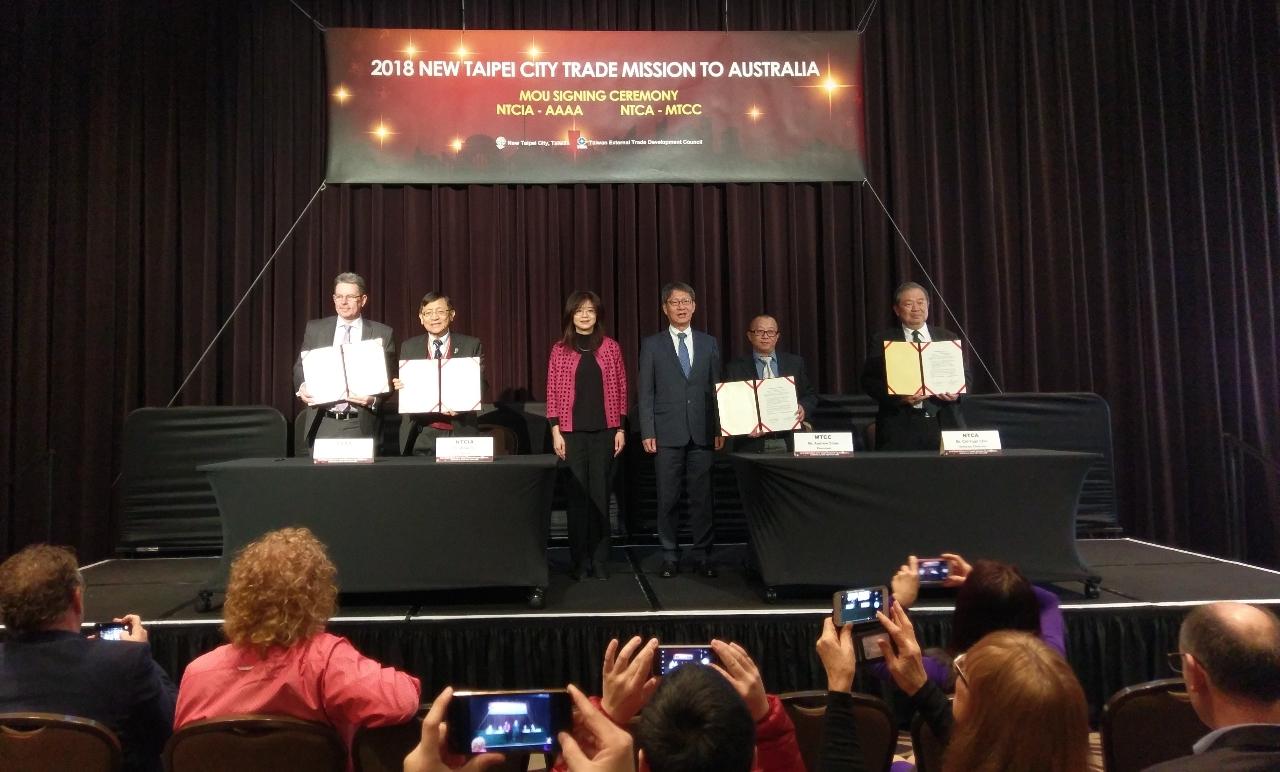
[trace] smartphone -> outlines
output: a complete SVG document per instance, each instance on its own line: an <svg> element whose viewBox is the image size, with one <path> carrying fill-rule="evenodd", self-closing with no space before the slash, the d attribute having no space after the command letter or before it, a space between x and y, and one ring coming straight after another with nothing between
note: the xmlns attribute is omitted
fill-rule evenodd
<svg viewBox="0 0 1280 772"><path fill-rule="evenodd" d="M510 754L536 752L559 753L558 732L572 729L572 704L570 696L565 689L498 691L460 691L454 693L447 710L448 743L451 750L460 754L476 754L491 752Z"/></svg>
<svg viewBox="0 0 1280 772"><path fill-rule="evenodd" d="M112 622L108 623L97 623L95 626L95 633L98 638L102 640L113 640L111 641L123 640L130 631L130 624L123 622Z"/></svg>
<svg viewBox="0 0 1280 772"><path fill-rule="evenodd" d="M883 586L837 591L833 597L833 619L837 627L851 623L856 627L864 627L878 624L876 613L886 608L887 589Z"/></svg>
<svg viewBox="0 0 1280 772"><path fill-rule="evenodd" d="M705 666L718 663L718 659L709 644L697 645L659 645L654 659L653 674L657 676L666 676L681 666L687 664L697 664Z"/></svg>
<svg viewBox="0 0 1280 772"><path fill-rule="evenodd" d="M918 560L918 573L919 581L922 586L939 586L949 577L950 567L949 562L942 558L923 558Z"/></svg>

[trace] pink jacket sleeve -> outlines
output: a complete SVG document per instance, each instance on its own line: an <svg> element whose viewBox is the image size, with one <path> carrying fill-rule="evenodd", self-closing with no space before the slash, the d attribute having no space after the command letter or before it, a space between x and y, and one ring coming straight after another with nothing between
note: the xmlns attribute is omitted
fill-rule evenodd
<svg viewBox="0 0 1280 772"><path fill-rule="evenodd" d="M320 686L325 711L334 726L346 727L394 725L406 722L415 715L419 706L420 684L417 678L377 662L360 654L350 642L342 637L330 652Z"/></svg>

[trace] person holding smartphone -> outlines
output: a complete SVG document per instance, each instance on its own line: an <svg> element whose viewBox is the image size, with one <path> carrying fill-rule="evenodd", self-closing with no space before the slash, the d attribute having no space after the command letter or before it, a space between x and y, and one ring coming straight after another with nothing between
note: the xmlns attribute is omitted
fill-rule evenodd
<svg viewBox="0 0 1280 772"><path fill-rule="evenodd" d="M930 679L947 689L953 688L956 675L951 665L953 660L990 632L1005 629L1025 631L1036 635L1054 650L1065 656L1065 623L1057 596L1047 590L1033 586L1013 564L990 560L979 560L971 564L959 553L944 553L939 557L947 562L947 577L940 586L957 589L951 636L945 649L930 649L923 658ZM891 581L894 603L908 609L916 603L920 587L920 560L912 554L900 567Z"/></svg>
<svg viewBox="0 0 1280 772"><path fill-rule="evenodd" d="M116 619L112 628L120 634L115 640L82 637L85 585L71 549L40 544L26 547L0 564L0 616L7 630L7 640L0 644L0 712L39 712L63 714L95 720L107 726L120 739L125 771L161 770L160 752L171 733L177 688L151 656L147 632L139 616L132 613Z"/></svg>
<svg viewBox="0 0 1280 772"><path fill-rule="evenodd" d="M568 508L568 531L573 579L580 580L589 572L599 579L607 579L610 529L609 500L615 459L625 447L625 420L627 404L627 380L619 343L605 334L599 319L603 311L599 295L590 291L577 291L568 296L562 314L562 336L551 348L547 377L547 416L551 424L553 451L568 464L571 474Z"/></svg>

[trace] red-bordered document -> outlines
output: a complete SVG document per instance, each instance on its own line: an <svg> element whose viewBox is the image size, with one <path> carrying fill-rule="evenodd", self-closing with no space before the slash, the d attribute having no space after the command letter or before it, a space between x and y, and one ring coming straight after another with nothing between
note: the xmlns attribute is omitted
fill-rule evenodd
<svg viewBox="0 0 1280 772"><path fill-rule="evenodd" d="M722 436L733 436L788 431L800 428L802 424L797 417L798 403L794 376L781 376L769 379L725 382L716 385L717 402Z"/></svg>
<svg viewBox="0 0 1280 772"><path fill-rule="evenodd" d="M959 394L967 392L963 358L963 349L961 340L942 340L917 344L906 341L886 341L884 345L887 392L892 395L905 396L931 396L939 394Z"/></svg>

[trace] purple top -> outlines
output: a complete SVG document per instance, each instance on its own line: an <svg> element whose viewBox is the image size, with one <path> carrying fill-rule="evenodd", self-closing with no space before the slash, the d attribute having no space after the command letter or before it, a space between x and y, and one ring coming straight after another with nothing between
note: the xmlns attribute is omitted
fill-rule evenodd
<svg viewBox="0 0 1280 772"><path fill-rule="evenodd" d="M1058 597L1053 593L1033 584L1032 588L1037 598L1039 609L1040 637L1042 641L1065 657L1065 621L1060 608ZM937 660L926 654L923 658L923 663L928 679L944 689L950 677L950 668L948 664ZM876 662L870 670L881 680L891 680L887 668L883 662Z"/></svg>

